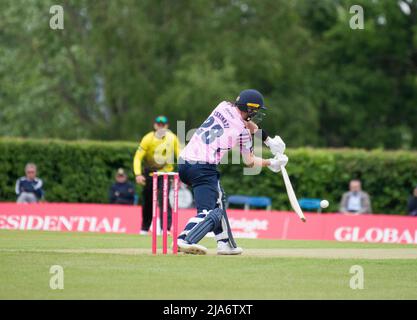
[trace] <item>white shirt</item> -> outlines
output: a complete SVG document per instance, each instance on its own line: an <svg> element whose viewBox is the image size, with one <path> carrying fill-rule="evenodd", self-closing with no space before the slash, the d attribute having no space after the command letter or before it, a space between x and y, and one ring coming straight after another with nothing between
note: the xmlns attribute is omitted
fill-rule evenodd
<svg viewBox="0 0 417 320"><path fill-rule="evenodd" d="M347 208L348 211L352 211L357 212L361 210L361 198L359 193L356 194L356 195L353 193L351 193L348 199Z"/></svg>

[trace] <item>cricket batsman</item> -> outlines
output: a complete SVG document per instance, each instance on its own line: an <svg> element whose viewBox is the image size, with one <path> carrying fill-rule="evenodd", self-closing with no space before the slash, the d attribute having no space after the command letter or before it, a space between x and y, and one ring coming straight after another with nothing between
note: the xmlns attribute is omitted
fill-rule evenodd
<svg viewBox="0 0 417 320"><path fill-rule="evenodd" d="M279 172L281 167L287 165L288 159L284 154L285 144L278 135L271 139L262 129L262 140L271 150L275 157L270 159L263 159L254 155L253 151L252 136L259 128L253 120L262 114L260 110L265 109L263 95L255 89L249 89L241 92L235 102L223 101L217 106L206 120L194 134L189 142L180 154L178 170L181 181L192 187L197 211L197 215L190 219L177 240L179 251L191 254L207 254L207 249L197 243L209 232L214 232L217 243L217 254L224 255L238 255L243 252L242 248L238 247L233 238L225 210L225 196L220 183L220 174L217 167L225 153L237 145L239 145L244 164L249 167L259 166L268 168L274 172Z"/></svg>

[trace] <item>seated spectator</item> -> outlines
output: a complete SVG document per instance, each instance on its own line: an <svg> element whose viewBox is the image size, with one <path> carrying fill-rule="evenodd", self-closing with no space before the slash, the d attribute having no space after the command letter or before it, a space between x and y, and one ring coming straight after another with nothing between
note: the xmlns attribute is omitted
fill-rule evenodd
<svg viewBox="0 0 417 320"><path fill-rule="evenodd" d="M413 195L410 196L408 202L408 211L409 215L413 216L417 216L417 186L414 188Z"/></svg>
<svg viewBox="0 0 417 320"><path fill-rule="evenodd" d="M343 194L340 206L340 213L350 213L359 214L370 213L372 212L370 198L368 194L361 189L361 181L356 179L350 181L349 187L350 191Z"/></svg>
<svg viewBox="0 0 417 320"><path fill-rule="evenodd" d="M42 188L43 184L42 180L37 177L37 166L33 163L28 163L25 167L25 176L18 179L16 183L16 187L15 189L17 197L17 203L35 203L43 199L44 193Z"/></svg>
<svg viewBox="0 0 417 320"><path fill-rule="evenodd" d="M111 186L109 193L110 203L115 204L129 204L133 205L134 203L135 189L133 184L128 181L127 175L123 169L119 167L115 178L116 182Z"/></svg>

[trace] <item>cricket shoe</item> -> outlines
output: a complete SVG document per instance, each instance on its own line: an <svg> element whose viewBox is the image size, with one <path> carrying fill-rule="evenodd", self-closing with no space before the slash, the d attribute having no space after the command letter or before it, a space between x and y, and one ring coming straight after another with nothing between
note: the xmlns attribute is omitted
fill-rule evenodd
<svg viewBox="0 0 417 320"><path fill-rule="evenodd" d="M191 244L184 240L180 239L177 240L178 251L181 252L188 254L200 255L204 255L207 254L207 248L198 244Z"/></svg>
<svg viewBox="0 0 417 320"><path fill-rule="evenodd" d="M149 232L144 230L141 230L140 233L140 235L148 235Z"/></svg>
<svg viewBox="0 0 417 320"><path fill-rule="evenodd" d="M242 248L238 247L235 248L231 246L229 242L218 241L217 246L217 254L220 255L238 255L242 254L243 250Z"/></svg>

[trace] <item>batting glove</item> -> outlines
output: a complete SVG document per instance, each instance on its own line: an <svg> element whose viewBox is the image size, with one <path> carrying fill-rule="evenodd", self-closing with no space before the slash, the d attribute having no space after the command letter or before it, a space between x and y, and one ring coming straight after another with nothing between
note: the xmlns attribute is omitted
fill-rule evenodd
<svg viewBox="0 0 417 320"><path fill-rule="evenodd" d="M276 136L273 138L268 137L264 142L270 149L272 153L272 154L276 155L277 154L284 154L284 153L286 146L281 137L277 136Z"/></svg>
<svg viewBox="0 0 417 320"><path fill-rule="evenodd" d="M288 158L286 155L277 153L275 157L270 159L269 158L270 164L268 167L270 170L276 173L280 171L281 170L281 166L283 166L285 167L288 162Z"/></svg>

